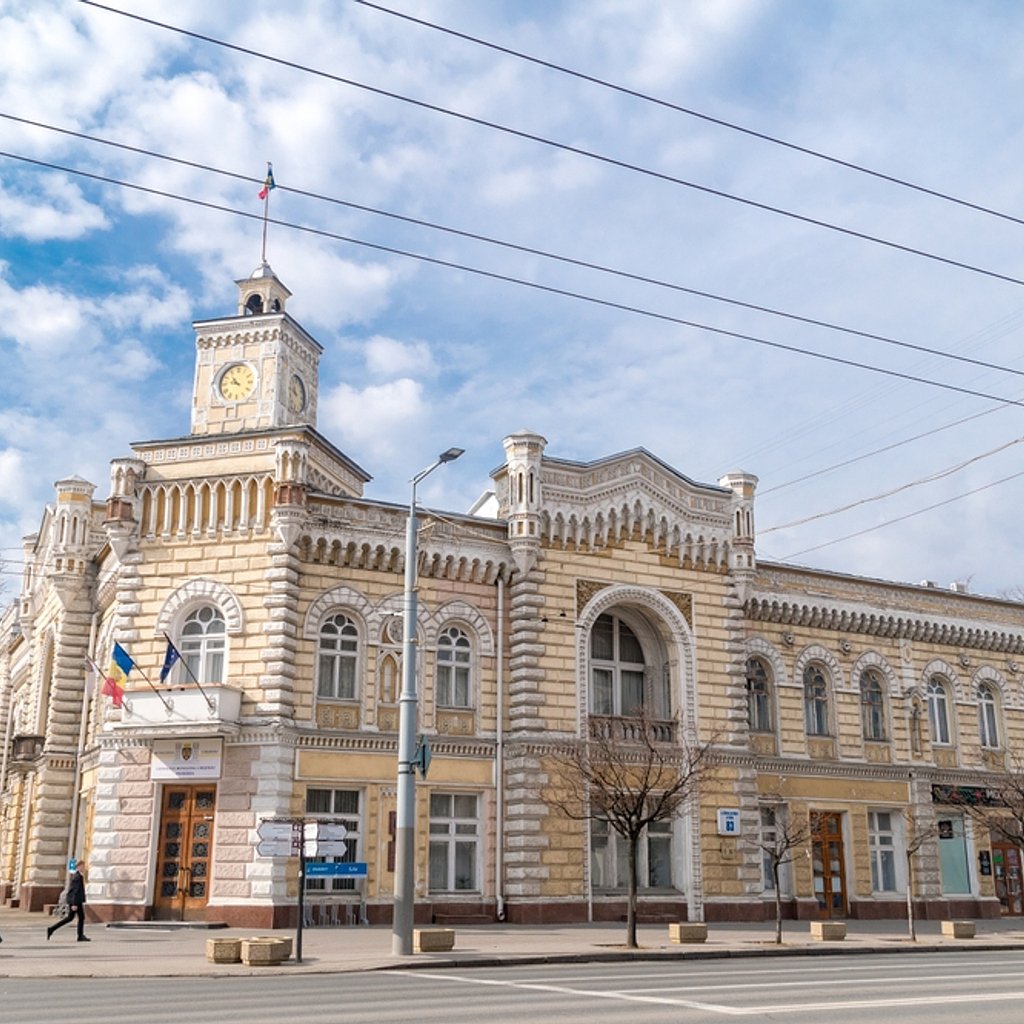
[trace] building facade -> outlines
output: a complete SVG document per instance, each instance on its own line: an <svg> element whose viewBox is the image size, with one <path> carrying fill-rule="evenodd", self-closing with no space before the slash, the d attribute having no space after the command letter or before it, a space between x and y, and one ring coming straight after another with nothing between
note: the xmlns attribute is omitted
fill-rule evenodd
<svg viewBox="0 0 1024 1024"><path fill-rule="evenodd" d="M546 797L552 743L625 724L642 707L664 745L710 744L715 768L679 819L651 824L639 850L640 917L742 920L774 915L774 881L762 847L789 822L809 822L813 833L779 880L789 916L896 917L905 913L908 884L918 912L928 916L1022 914L1019 849L974 827L958 798L1012 768L1024 737L1024 609L1020 603L758 562L756 555L755 476L731 472L714 485L694 482L643 449L582 464L548 455L544 437L524 429L506 437L492 497L471 513L422 514L418 538L417 723L429 749L429 769L416 788L415 920L545 922L621 918L627 870L622 842L601 821L567 822ZM107 494L77 475L58 481L37 533L25 539L21 589L0 618L0 897L33 911L57 900L71 855L87 858L90 910L103 920L210 918L256 928L294 923L301 862L280 827L328 822L344 830L344 846L314 860L346 866L307 873L303 897L311 923L387 922L395 891L396 778L402 662L406 507L366 497L370 475L316 430L319 345L286 311L289 292L266 263L239 285L236 314L195 324L196 358L190 434L141 444L112 461ZM89 665L108 666L116 643L132 660L122 699L89 682Z"/></svg>

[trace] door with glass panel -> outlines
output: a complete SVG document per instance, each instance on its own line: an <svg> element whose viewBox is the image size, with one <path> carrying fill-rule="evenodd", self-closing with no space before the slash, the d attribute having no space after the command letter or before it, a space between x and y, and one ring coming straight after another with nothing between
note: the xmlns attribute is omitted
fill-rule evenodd
<svg viewBox="0 0 1024 1024"><path fill-rule="evenodd" d="M837 813L819 813L812 815L812 857L814 893L817 903L818 916L822 918L841 918L847 915L847 901L844 865L844 852L841 815Z"/></svg>
<svg viewBox="0 0 1024 1024"><path fill-rule="evenodd" d="M154 918L158 920L200 920L204 918L209 895L210 873L212 859L215 800L215 787L207 785L166 785L163 792L154 899Z"/></svg>
<svg viewBox="0 0 1024 1024"><path fill-rule="evenodd" d="M1024 915L1024 892L1022 892L1022 861L1020 848L1001 839L992 839L991 845L992 868L996 894L1000 902L1002 915L1019 916Z"/></svg>

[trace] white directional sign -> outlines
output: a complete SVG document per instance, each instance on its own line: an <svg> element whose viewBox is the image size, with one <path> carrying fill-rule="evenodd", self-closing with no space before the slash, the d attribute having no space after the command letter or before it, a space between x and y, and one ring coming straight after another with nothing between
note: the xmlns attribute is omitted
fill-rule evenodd
<svg viewBox="0 0 1024 1024"><path fill-rule="evenodd" d="M307 822L304 826L304 836L306 840L322 840L326 841L343 840L347 834L346 826L339 822Z"/></svg>
<svg viewBox="0 0 1024 1024"><path fill-rule="evenodd" d="M301 824L296 822L284 821L262 820L258 828L258 836L260 840L298 842L301 838Z"/></svg>
<svg viewBox="0 0 1024 1024"><path fill-rule="evenodd" d="M278 857L288 857L297 855L300 851L302 840L302 826L299 822L263 820L258 827L258 836L260 841L257 846L257 854L261 856Z"/></svg>
<svg viewBox="0 0 1024 1024"><path fill-rule="evenodd" d="M261 840L257 846L256 851L259 856L274 857L290 857L295 855L299 852L297 847L293 846L290 840L286 841L276 840Z"/></svg>
<svg viewBox="0 0 1024 1024"><path fill-rule="evenodd" d="M348 844L343 840L334 841L312 840L307 839L305 843L305 853L307 857L337 857L344 856L348 848Z"/></svg>

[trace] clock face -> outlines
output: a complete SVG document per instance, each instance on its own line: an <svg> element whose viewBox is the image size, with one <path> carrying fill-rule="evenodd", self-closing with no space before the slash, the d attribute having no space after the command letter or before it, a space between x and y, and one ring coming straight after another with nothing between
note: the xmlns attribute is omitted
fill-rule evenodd
<svg viewBox="0 0 1024 1024"><path fill-rule="evenodd" d="M253 390L255 383L255 374L251 367L245 364L238 363L230 366L222 373L219 383L219 390L222 397L229 401L239 401L247 397Z"/></svg>
<svg viewBox="0 0 1024 1024"><path fill-rule="evenodd" d="M301 378L297 375L292 375L289 382L288 393L288 407L291 412L298 413L302 412L305 408L306 404L306 391L305 386Z"/></svg>

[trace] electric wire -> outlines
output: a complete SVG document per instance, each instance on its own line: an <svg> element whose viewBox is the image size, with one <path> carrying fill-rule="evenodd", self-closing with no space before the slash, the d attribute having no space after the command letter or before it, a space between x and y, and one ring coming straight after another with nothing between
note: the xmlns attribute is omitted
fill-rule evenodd
<svg viewBox="0 0 1024 1024"><path fill-rule="evenodd" d="M756 200L734 194L623 160L565 143L388 90L211 36L111 7L93 0L77 0L82 4L239 53L414 106L578 156L769 213L959 269L1024 287L1024 279L934 253Z"/></svg>
<svg viewBox="0 0 1024 1024"><path fill-rule="evenodd" d="M526 288L632 314L782 351L948 391L1024 408L1023 401L866 363L832 354L820 352L742 332L731 330L572 290L544 284L522 278L329 231L325 229L268 217L264 215L107 176L0 150L0 157L183 203L362 247L375 251Z"/></svg>
<svg viewBox="0 0 1024 1024"><path fill-rule="evenodd" d="M693 296L896 347L996 371L1024 376L1024 370L935 349L930 347L723 295L553 252L417 218L292 186L274 184L278 191L363 212L525 254ZM248 183L262 184L263 179L148 149L0 111L1 119L173 164Z"/></svg>
<svg viewBox="0 0 1024 1024"><path fill-rule="evenodd" d="M781 557L777 561L787 561L867 534L875 531L910 519L945 506L1024 476L1024 470L934 504L886 521L878 523L864 529Z"/></svg>
<svg viewBox="0 0 1024 1024"><path fill-rule="evenodd" d="M808 156L978 212L1024 226L1024 218L1016 216L850 161L724 119L554 62L399 11L368 0L353 0L362 6L516 58L642 101Z"/></svg>
<svg viewBox="0 0 1024 1024"><path fill-rule="evenodd" d="M978 462L1002 452L1013 446L1021 443L1024 438L1017 438L986 452L974 456L959 463L918 479L904 483L887 491L846 504L830 510L810 515L799 519L758 530L759 536L804 525L834 516L871 503L886 499L914 488L944 479Z"/></svg>

